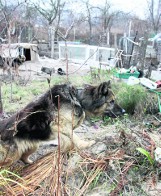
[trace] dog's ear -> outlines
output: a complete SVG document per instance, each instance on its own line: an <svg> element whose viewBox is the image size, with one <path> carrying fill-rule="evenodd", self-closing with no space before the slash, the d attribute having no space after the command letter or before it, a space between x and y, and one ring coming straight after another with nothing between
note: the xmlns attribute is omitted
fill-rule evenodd
<svg viewBox="0 0 161 196"><path fill-rule="evenodd" d="M110 81L106 82L109 89L111 86L111 81L109 80Z"/></svg>
<svg viewBox="0 0 161 196"><path fill-rule="evenodd" d="M110 80L108 82L104 82L99 85L98 90L99 94L103 95L107 95L108 93L108 89L111 87Z"/></svg>

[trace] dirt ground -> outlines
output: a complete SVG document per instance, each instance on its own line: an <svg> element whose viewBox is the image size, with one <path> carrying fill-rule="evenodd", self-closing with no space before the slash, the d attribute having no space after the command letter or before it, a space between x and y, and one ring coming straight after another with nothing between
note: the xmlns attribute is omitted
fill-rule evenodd
<svg viewBox="0 0 161 196"><path fill-rule="evenodd" d="M83 75L89 72L90 70L89 64L88 66L86 63L86 65L78 63L75 63L71 61L68 62L68 66L66 62L67 61L61 60L56 60L48 58L39 58L39 61L33 62L25 62L20 68L20 75L23 77L27 75L32 77L32 79L40 79L40 75L42 77L46 77L47 75L47 74L42 72L41 69L43 67L53 68L55 69L55 73L57 74L57 70L58 68L62 68L65 72L67 65L68 67L68 72L69 76L71 75L75 75L80 74L78 75Z"/></svg>

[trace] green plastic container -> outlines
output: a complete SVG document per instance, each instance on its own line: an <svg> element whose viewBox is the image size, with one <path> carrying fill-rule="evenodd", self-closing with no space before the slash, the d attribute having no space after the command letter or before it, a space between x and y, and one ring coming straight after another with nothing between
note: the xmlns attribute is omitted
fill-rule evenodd
<svg viewBox="0 0 161 196"><path fill-rule="evenodd" d="M113 74L115 75L115 76L119 78L127 79L131 76L133 76L137 78L138 78L140 73L139 72L131 73L119 73L117 72Z"/></svg>
<svg viewBox="0 0 161 196"><path fill-rule="evenodd" d="M161 92L159 91L158 93L157 89L155 90L150 89L150 91L156 93L158 97L158 101L159 111L161 114Z"/></svg>

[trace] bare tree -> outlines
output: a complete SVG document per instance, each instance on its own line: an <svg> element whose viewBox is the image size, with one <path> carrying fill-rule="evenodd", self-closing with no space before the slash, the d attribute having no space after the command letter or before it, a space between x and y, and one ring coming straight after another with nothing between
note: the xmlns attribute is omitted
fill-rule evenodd
<svg viewBox="0 0 161 196"><path fill-rule="evenodd" d="M15 17L14 17L16 9L25 3L25 1L18 2L20 1L15 2L12 4L13 3L6 1L8 0L4 1L0 0L0 7L1 15L2 19L1 17L1 23L2 21L4 22L6 26L7 36L9 51L9 57L11 57L10 47L11 43L12 26L12 23ZM12 90L12 68L11 70L11 84L10 88L11 87L10 98L12 101L12 93L13 95ZM0 94L0 109L2 113L3 111L3 107L1 98L2 98ZM9 58L9 66L11 67L12 60L13 59Z"/></svg>
<svg viewBox="0 0 161 196"><path fill-rule="evenodd" d="M150 21L150 23L154 33L157 34L161 26L160 19L161 21L161 4L160 0L156 1L157 0L147 0L148 9L149 11L149 15L148 17ZM156 8L157 6L157 10Z"/></svg>
<svg viewBox="0 0 161 196"><path fill-rule="evenodd" d="M5 27L4 27L6 30L8 42L10 45L11 40L11 36L13 29L13 24L15 19L16 11L19 7L25 3L25 1L20 1L22 2L16 1L13 3L9 1L4 1L0 0L0 7L1 15L1 19L0 23L4 23L5 25Z"/></svg>
<svg viewBox="0 0 161 196"><path fill-rule="evenodd" d="M95 7L93 7L89 4L89 0L85 2L87 13L87 17L86 18L89 28L88 45L89 44L91 44L92 36L92 9Z"/></svg>
<svg viewBox="0 0 161 196"><path fill-rule="evenodd" d="M111 28L113 24L113 22L115 18L120 12L121 11L112 11L111 7L112 9L112 7L110 3L109 4L108 0L106 0L104 5L102 7L98 7L98 8L100 11L100 19L102 23L102 31L106 38L106 44L109 45L109 35Z"/></svg>
<svg viewBox="0 0 161 196"><path fill-rule="evenodd" d="M64 3L61 3L61 0L51 0L47 1L45 0L41 0L41 1L34 3L33 4L38 11L48 22L51 38L51 58L55 57L54 56L54 44L56 32L57 32L60 20L61 13L64 6Z"/></svg>

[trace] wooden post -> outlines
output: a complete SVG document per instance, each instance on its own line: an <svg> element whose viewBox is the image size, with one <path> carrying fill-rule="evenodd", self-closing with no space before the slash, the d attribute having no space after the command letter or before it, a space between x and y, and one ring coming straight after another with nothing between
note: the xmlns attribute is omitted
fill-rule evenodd
<svg viewBox="0 0 161 196"><path fill-rule="evenodd" d="M145 63L146 52L148 41L148 34L146 30L144 33L144 38L141 40L139 49L138 64L138 68L140 68L143 72Z"/></svg>
<svg viewBox="0 0 161 196"><path fill-rule="evenodd" d="M2 95L1 89L2 83L0 81L0 118L3 114L3 108Z"/></svg>
<svg viewBox="0 0 161 196"><path fill-rule="evenodd" d="M134 48L134 43L132 43L132 47L130 55L132 55L129 57L129 61L128 68L130 67L131 59L133 52ZM135 42L136 41L136 37L137 37L138 32L137 30L133 41Z"/></svg>

